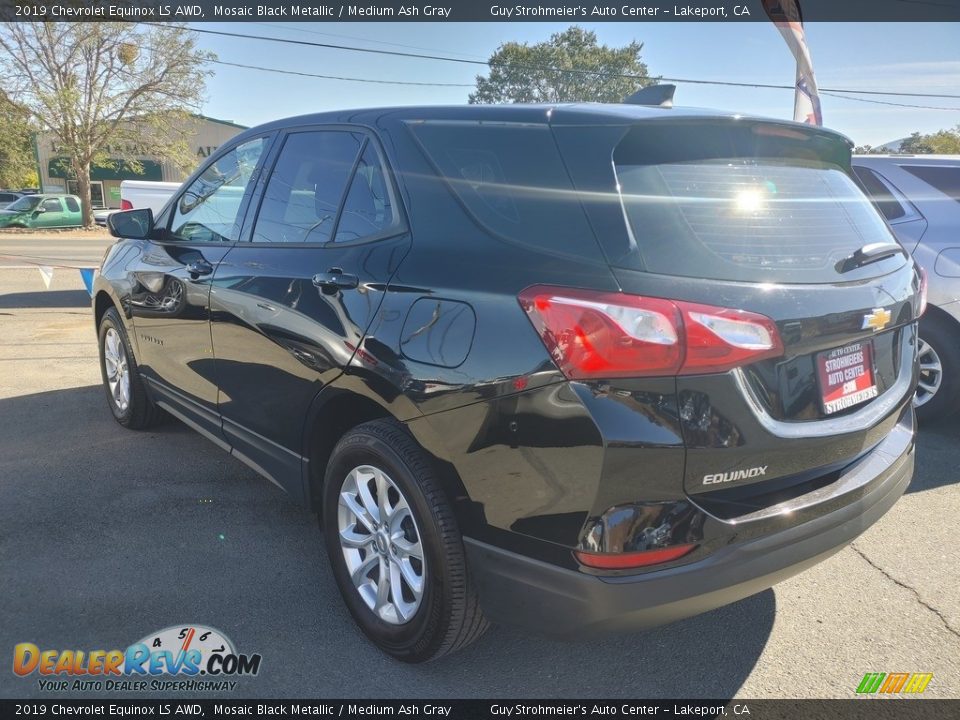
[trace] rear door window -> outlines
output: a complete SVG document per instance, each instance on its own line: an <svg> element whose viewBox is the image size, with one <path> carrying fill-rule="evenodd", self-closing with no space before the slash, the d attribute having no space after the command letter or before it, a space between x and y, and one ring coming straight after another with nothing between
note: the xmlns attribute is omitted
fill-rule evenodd
<svg viewBox="0 0 960 720"><path fill-rule="evenodd" d="M636 246L635 258L643 269L662 274L735 281L798 283L829 283L878 276L901 266L907 260L901 255L840 274L837 263L868 243L896 241L875 208L846 171L849 149L834 135L755 124L689 124L641 124L629 133L613 154L624 209Z"/></svg>
<svg viewBox="0 0 960 720"><path fill-rule="evenodd" d="M256 242L287 243L324 243L332 238L337 216L351 175L365 140L364 135L338 130L296 132L289 135L285 141L266 187L254 230L252 240Z"/></svg>
<svg viewBox="0 0 960 720"><path fill-rule="evenodd" d="M335 238L336 242L341 242L383 236L399 229L399 220L390 185L386 177L383 162L372 143L368 140L357 163L337 226Z"/></svg>
<svg viewBox="0 0 960 720"><path fill-rule="evenodd" d="M866 167L854 166L853 169L856 177L864 189L876 204L878 209L888 221L892 222L905 217L908 213L907 205L896 197L891 186L874 171Z"/></svg>
<svg viewBox="0 0 960 720"><path fill-rule="evenodd" d="M80 208L79 204L75 198L69 195L65 200L67 207L70 212L80 212Z"/></svg>

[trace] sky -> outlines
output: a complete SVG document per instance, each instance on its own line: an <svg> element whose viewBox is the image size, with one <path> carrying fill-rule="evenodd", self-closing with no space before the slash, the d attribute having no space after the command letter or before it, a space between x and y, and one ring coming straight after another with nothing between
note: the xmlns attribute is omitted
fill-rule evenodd
<svg viewBox="0 0 960 720"><path fill-rule="evenodd" d="M217 65L207 84L206 115L250 126L282 117L326 110L395 105L466 103L481 66L272 43L199 34L199 46L215 53L221 61L314 73L386 80L465 84L471 87L425 87L378 84L290 76ZM820 88L960 94L960 23L806 23L806 34ZM641 56L653 76L793 85L796 63L775 26L766 22L722 23L610 22L581 24L597 33L600 43L618 47L637 39L645 45ZM504 41L539 42L569 26L565 23L273 23L247 22L243 23L203 23L199 28L406 52L423 52L485 61ZM960 99L868 97L875 100L942 107L950 110L908 108L821 96L824 124L849 136L857 144L879 145L918 132L927 133L960 125ZM720 87L678 83L675 104L792 119L793 91L787 90Z"/></svg>

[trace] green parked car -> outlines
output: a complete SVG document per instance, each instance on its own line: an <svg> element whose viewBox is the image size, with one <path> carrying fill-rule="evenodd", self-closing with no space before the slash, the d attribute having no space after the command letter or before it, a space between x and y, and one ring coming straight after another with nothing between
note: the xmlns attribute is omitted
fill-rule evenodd
<svg viewBox="0 0 960 720"><path fill-rule="evenodd" d="M83 225L80 200L78 196L62 194L37 194L24 196L0 211L0 228L12 227L35 228L76 227Z"/></svg>

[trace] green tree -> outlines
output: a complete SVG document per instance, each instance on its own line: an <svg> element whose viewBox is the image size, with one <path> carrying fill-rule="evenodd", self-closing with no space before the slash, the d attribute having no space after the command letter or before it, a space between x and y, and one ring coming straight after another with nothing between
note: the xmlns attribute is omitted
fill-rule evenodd
<svg viewBox="0 0 960 720"><path fill-rule="evenodd" d="M925 143L925 137L918 132L914 132L901 143L898 152L905 154L928 154L933 152L932 148Z"/></svg>
<svg viewBox="0 0 960 720"><path fill-rule="evenodd" d="M934 133L925 135L915 132L901 144L900 153L923 154L960 154L960 123L955 128L941 130Z"/></svg>
<svg viewBox="0 0 960 720"><path fill-rule="evenodd" d="M924 136L924 143L931 148L932 152L938 154L960 154L960 123L955 128L943 130Z"/></svg>
<svg viewBox="0 0 960 720"><path fill-rule="evenodd" d="M0 88L0 188L9 188L34 187L38 182L32 137L34 129L31 124L29 115L9 101L5 92Z"/></svg>
<svg viewBox="0 0 960 720"><path fill-rule="evenodd" d="M511 42L502 44L490 58L489 76L477 76L477 89L469 97L470 103L540 103L580 101L619 102L641 88L657 81L648 77L648 67L641 59L643 44L635 41L621 48L614 48L598 44L596 33L572 25L564 32L553 34L548 41L534 44ZM561 70L591 71L587 73L569 73ZM628 78L621 75L640 76L636 78Z"/></svg>
<svg viewBox="0 0 960 720"><path fill-rule="evenodd" d="M883 146L872 146L868 144L857 146L853 149L853 154L859 155L876 154L890 154L892 151Z"/></svg>
<svg viewBox="0 0 960 720"><path fill-rule="evenodd" d="M11 22L0 24L0 82L10 101L40 129L55 134L59 153L68 158L72 176L76 179L83 205L84 225L93 226L89 176L91 167L125 161L136 170L141 155L160 155L185 168L191 160L186 141L194 126L189 119L202 103L210 55L196 49L194 35L183 25L144 26L131 23L93 22Z"/></svg>

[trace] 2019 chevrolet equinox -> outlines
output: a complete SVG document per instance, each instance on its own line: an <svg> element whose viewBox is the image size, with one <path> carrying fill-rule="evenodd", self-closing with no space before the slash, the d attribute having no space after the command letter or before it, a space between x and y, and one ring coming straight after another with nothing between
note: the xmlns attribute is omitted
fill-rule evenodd
<svg viewBox="0 0 960 720"><path fill-rule="evenodd" d="M249 129L218 150L154 218L149 209L112 214L109 223L118 240L105 255L93 298L104 386L113 415L123 427L146 428L166 410L318 512L337 584L354 619L376 646L406 662L425 661L469 644L494 620L570 637L647 627L705 611L761 591L838 551L887 511L906 488L913 473L917 322L924 309L924 279L850 175L850 141L817 127L706 111L632 105L573 104L376 109L300 116Z"/></svg>

